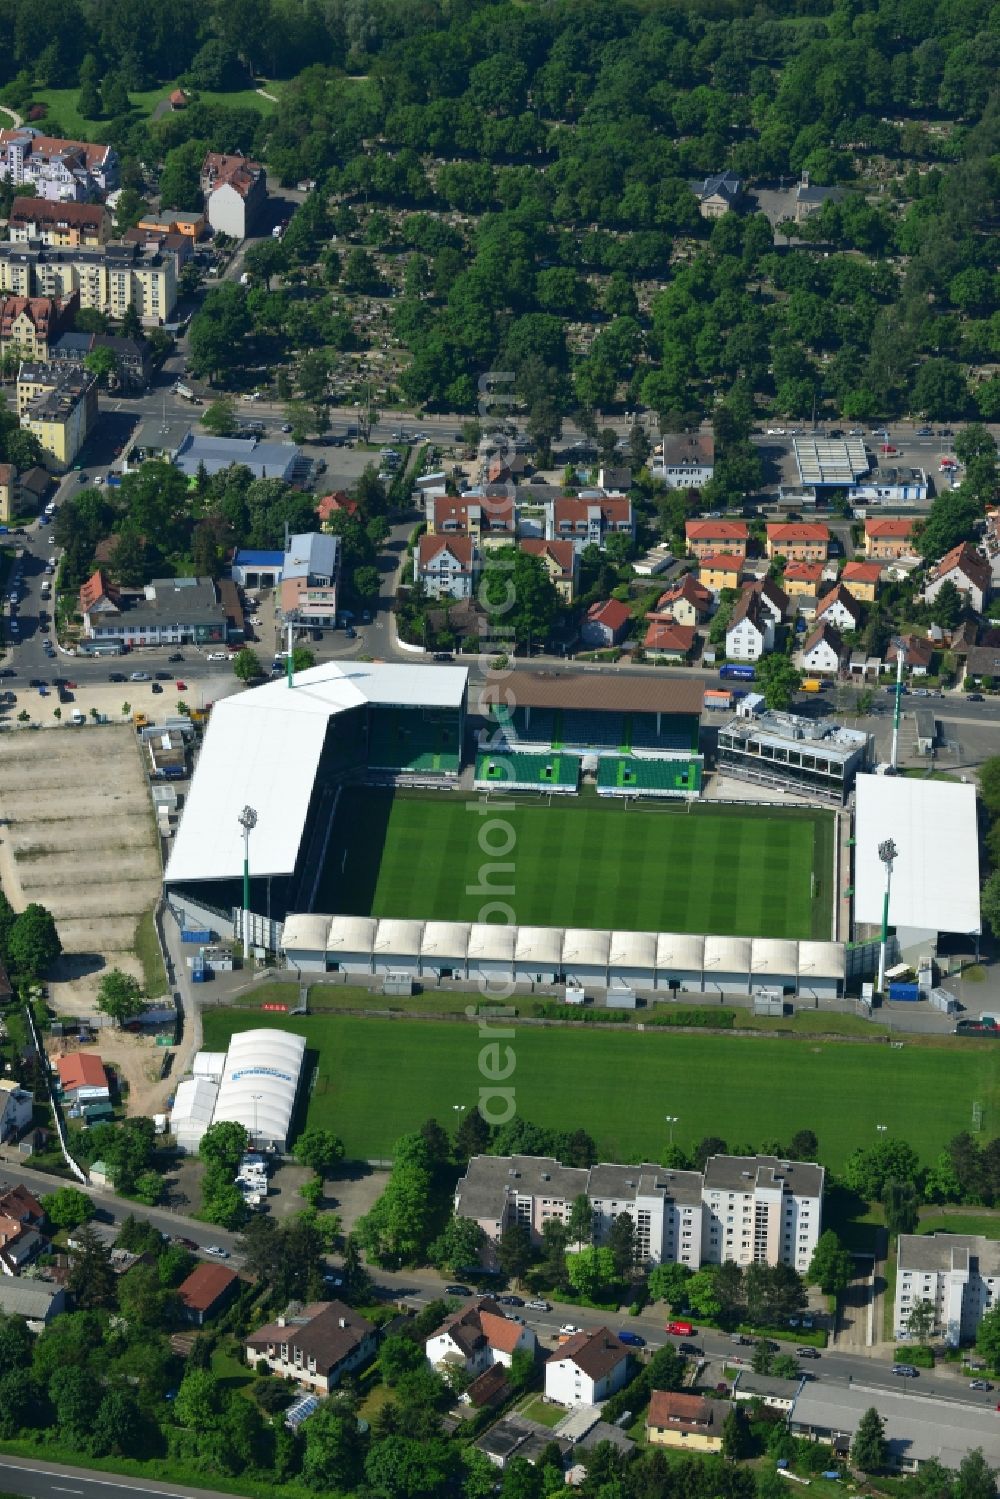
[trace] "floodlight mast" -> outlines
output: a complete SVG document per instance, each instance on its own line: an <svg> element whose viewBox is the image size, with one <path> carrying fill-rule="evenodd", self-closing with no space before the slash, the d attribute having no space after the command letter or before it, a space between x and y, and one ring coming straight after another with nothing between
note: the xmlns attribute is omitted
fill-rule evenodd
<svg viewBox="0 0 1000 1499"><path fill-rule="evenodd" d="M890 837L878 845L878 856L885 869L886 879L883 907L878 978L878 992L884 995L885 985L886 959L891 883L894 862L898 855L898 848Z"/></svg>
<svg viewBox="0 0 1000 1499"><path fill-rule="evenodd" d="M901 702L903 686L902 677L904 658L904 649L900 646L896 651L897 667L892 740L890 764L892 772L896 773L898 758L898 741L901 711Z"/></svg>
<svg viewBox="0 0 1000 1499"><path fill-rule="evenodd" d="M250 954L250 886L249 863L249 841L250 833L256 826L258 819L257 811L249 805L245 805L237 818L243 831L244 849L243 880L243 936L244 958L249 960Z"/></svg>

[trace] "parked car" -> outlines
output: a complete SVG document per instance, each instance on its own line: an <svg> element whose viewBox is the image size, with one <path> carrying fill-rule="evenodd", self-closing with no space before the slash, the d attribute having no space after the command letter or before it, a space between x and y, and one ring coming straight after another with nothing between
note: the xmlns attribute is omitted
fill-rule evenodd
<svg viewBox="0 0 1000 1499"><path fill-rule="evenodd" d="M546 1312L551 1310L550 1303L543 1299L532 1299L525 1303L527 1309Z"/></svg>
<svg viewBox="0 0 1000 1499"><path fill-rule="evenodd" d="M820 1355L819 1351L813 1347L805 1346L795 1348L795 1352L799 1358L812 1359L818 1359Z"/></svg>
<svg viewBox="0 0 1000 1499"><path fill-rule="evenodd" d="M980 702L985 700L984 694L977 692L966 694L966 700L970 702Z"/></svg>
<svg viewBox="0 0 1000 1499"><path fill-rule="evenodd" d="M162 694L164 689L161 683L157 681L153 681L151 689L154 694Z"/></svg>
<svg viewBox="0 0 1000 1499"><path fill-rule="evenodd" d="M130 674L129 680L135 682L145 682L151 680L150 673L141 670L139 671L135 671Z"/></svg>
<svg viewBox="0 0 1000 1499"><path fill-rule="evenodd" d="M127 680L125 674L120 672L113 672L109 674L108 680L112 683L123 683Z"/></svg>
<svg viewBox="0 0 1000 1499"><path fill-rule="evenodd" d="M559 1336L573 1336L579 1333L582 1329L570 1323L566 1323L559 1328Z"/></svg>
<svg viewBox="0 0 1000 1499"><path fill-rule="evenodd" d="M702 1357L704 1353L704 1349L690 1342L685 1341L678 1344L678 1351L687 1356L698 1357Z"/></svg>
<svg viewBox="0 0 1000 1499"><path fill-rule="evenodd" d="M619 1341L629 1346L640 1347L644 1347L646 1340L639 1335L629 1330L619 1330L618 1336Z"/></svg>
<svg viewBox="0 0 1000 1499"><path fill-rule="evenodd" d="M508 1294L506 1295L500 1295L496 1297L497 1304L519 1307L525 1307L524 1299L514 1294Z"/></svg>
<svg viewBox="0 0 1000 1499"><path fill-rule="evenodd" d="M919 1372L913 1365L902 1363L897 1363L892 1366L892 1373L897 1376L901 1377L914 1378L919 1377Z"/></svg>
<svg viewBox="0 0 1000 1499"><path fill-rule="evenodd" d="M988 1392L993 1390L993 1384L987 1380L981 1379L975 1379L970 1382L969 1388L973 1390Z"/></svg>
<svg viewBox="0 0 1000 1499"><path fill-rule="evenodd" d="M205 1246L205 1253L214 1257L222 1259L229 1259L229 1251L222 1247L217 1245Z"/></svg>
<svg viewBox="0 0 1000 1499"><path fill-rule="evenodd" d="M182 680L178 680L175 682L175 686L178 691L183 691L187 690L187 684Z"/></svg>
<svg viewBox="0 0 1000 1499"><path fill-rule="evenodd" d="M178 663L183 662L185 658L182 653L178 652L168 655L168 661L171 663Z"/></svg>
<svg viewBox="0 0 1000 1499"><path fill-rule="evenodd" d="M444 1287L446 1294L456 1296L470 1296L473 1294L469 1287L459 1284L449 1284Z"/></svg>

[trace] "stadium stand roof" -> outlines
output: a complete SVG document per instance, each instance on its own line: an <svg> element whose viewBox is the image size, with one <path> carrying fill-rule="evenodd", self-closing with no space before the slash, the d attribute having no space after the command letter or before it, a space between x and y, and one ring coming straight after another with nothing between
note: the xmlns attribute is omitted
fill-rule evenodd
<svg viewBox="0 0 1000 1499"><path fill-rule="evenodd" d="M708 935L705 937L704 966L705 972L748 972L750 968L751 948L751 939Z"/></svg>
<svg viewBox="0 0 1000 1499"><path fill-rule="evenodd" d="M889 914L890 924L936 932L973 933L981 930L978 838L975 786L897 776L858 775L856 782L855 860L856 864L854 911L856 923L881 924L886 873L878 855L879 845L891 837L899 851L893 867Z"/></svg>
<svg viewBox="0 0 1000 1499"><path fill-rule="evenodd" d="M469 949L470 923L466 922L440 921L428 921L424 927L419 950L421 956L452 958L456 956L465 957Z"/></svg>
<svg viewBox="0 0 1000 1499"><path fill-rule="evenodd" d="M543 707L628 712L701 714L703 685L700 681L652 676L610 676L575 672L535 671L516 670L510 677L507 689L516 707Z"/></svg>
<svg viewBox="0 0 1000 1499"><path fill-rule="evenodd" d="M672 968L682 971L701 970L703 966L705 939L703 935L691 934L659 933L657 939L657 967Z"/></svg>
<svg viewBox="0 0 1000 1499"><path fill-rule="evenodd" d="M654 932L612 931L610 939L609 964L647 969L655 968L657 939Z"/></svg>
<svg viewBox="0 0 1000 1499"><path fill-rule="evenodd" d="M389 918L378 920L372 951L377 954L418 954L420 950L424 923L418 920L398 919Z"/></svg>
<svg viewBox="0 0 1000 1499"><path fill-rule="evenodd" d="M563 954L564 962L567 966L576 965L607 966L611 932L586 929L565 929L563 936Z"/></svg>
<svg viewBox="0 0 1000 1499"><path fill-rule="evenodd" d="M321 951L328 947L328 937L331 924L328 917L309 913L297 913L289 917L285 925L284 937L291 947Z"/></svg>
<svg viewBox="0 0 1000 1499"><path fill-rule="evenodd" d="M793 941L756 938L751 940L751 969L754 974L773 975L797 974L798 968L798 944Z"/></svg>
<svg viewBox="0 0 1000 1499"><path fill-rule="evenodd" d="M219 701L215 705L166 872L166 883L239 878L243 867L243 836L237 817L246 804L258 811L258 822L249 842L252 876L293 874L329 718L362 705L460 708L466 690L467 670L461 667L428 666L416 671L409 665L353 662L342 665L328 663L296 674L292 689L282 679Z"/></svg>
<svg viewBox="0 0 1000 1499"><path fill-rule="evenodd" d="M230 1039L225 1071L218 1091L213 1122L234 1121L243 1124L255 1144L262 1139L283 1149L287 1143L305 1049L305 1037L275 1028L261 1028L235 1033Z"/></svg>
<svg viewBox="0 0 1000 1499"><path fill-rule="evenodd" d="M470 963L474 960L513 962L515 947L515 929L511 926L507 926L494 923L475 923L471 926L469 935L468 956Z"/></svg>
<svg viewBox="0 0 1000 1499"><path fill-rule="evenodd" d="M524 926L516 928L515 952L515 961L519 963L537 963L542 967L552 967L558 969L562 962L563 934L562 929L541 927Z"/></svg>
<svg viewBox="0 0 1000 1499"><path fill-rule="evenodd" d="M327 953L346 952L372 953L378 923L374 918L357 916L338 916L329 921L329 930L326 937L325 946Z"/></svg>

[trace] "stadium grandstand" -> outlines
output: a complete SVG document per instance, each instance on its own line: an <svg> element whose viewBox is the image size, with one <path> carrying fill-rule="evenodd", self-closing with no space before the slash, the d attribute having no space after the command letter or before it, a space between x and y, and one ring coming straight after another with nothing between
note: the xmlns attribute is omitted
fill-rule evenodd
<svg viewBox="0 0 1000 1499"><path fill-rule="evenodd" d="M254 941L274 948L277 926L289 910L307 908L313 897L345 779L445 786L458 778L465 725L468 674L464 667L426 666L417 671L405 665L355 662L318 666L295 675L290 686L282 679L220 701L215 705L165 875L165 894L183 927L208 928L224 937L236 935L242 906L243 831L238 818L246 806L258 815L249 843Z"/></svg>
<svg viewBox="0 0 1000 1499"><path fill-rule="evenodd" d="M701 791L703 760L699 752L700 685L694 682L649 676L605 678L573 673L519 672L511 679L508 700L490 706L491 728L480 733L475 785L479 790L502 785L511 790L576 791L581 771L596 772L597 788L601 795L628 797L662 796L693 797Z"/></svg>

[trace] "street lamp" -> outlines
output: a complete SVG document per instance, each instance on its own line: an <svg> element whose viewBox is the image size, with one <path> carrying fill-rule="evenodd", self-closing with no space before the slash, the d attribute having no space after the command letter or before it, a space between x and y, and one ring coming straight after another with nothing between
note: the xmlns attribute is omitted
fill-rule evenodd
<svg viewBox="0 0 1000 1499"><path fill-rule="evenodd" d="M880 1123L876 1123L875 1128L878 1133L883 1134L887 1132L888 1128L887 1124Z"/></svg>
<svg viewBox="0 0 1000 1499"><path fill-rule="evenodd" d="M456 1104L452 1106L453 1110L457 1113L458 1117L456 1125L456 1131L461 1128L462 1116L468 1107L463 1104Z"/></svg>
<svg viewBox="0 0 1000 1499"><path fill-rule="evenodd" d="M250 953L250 887L249 864L249 837L258 820L256 810L246 804L237 818L243 831L244 849L243 887L243 917L244 959L249 959Z"/></svg>
<svg viewBox="0 0 1000 1499"><path fill-rule="evenodd" d="M884 994L891 881L894 861L898 855L898 848L890 837L878 845L878 856L886 870L886 876L880 948L878 979L878 992Z"/></svg>
<svg viewBox="0 0 1000 1499"><path fill-rule="evenodd" d="M665 1119L669 1126L669 1143L672 1149L674 1141L674 1126L679 1120L679 1116L667 1115Z"/></svg>

